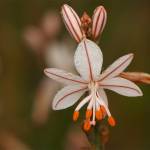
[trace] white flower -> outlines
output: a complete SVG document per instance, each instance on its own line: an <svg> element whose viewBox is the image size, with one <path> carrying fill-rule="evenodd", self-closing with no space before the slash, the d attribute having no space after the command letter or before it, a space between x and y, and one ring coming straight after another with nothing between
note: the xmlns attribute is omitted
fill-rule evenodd
<svg viewBox="0 0 150 150"><path fill-rule="evenodd" d="M76 68L80 75L81 76L74 75L70 73L65 72L65 71L54 68L46 69L44 71L47 76L57 81L67 85L57 93L53 101L53 109L58 110L67 108L75 104L86 91L88 91L88 96L81 100L75 109L73 119L75 122L79 116L79 110L87 103L86 119L84 123L84 129L89 130L91 125L96 125L96 120L100 120L108 114L108 121L111 126L115 126L115 121L110 112L108 106L107 96L106 95L104 89L109 89L118 93L122 95L131 97L138 96L142 96L142 92L137 85L130 81L123 78L119 77L119 74L129 65L133 58L133 54L129 54L119 58L111 65L104 71L100 74L102 66L103 60L103 56L101 51L99 47L93 42L85 38L79 44L75 53L74 60Z"/></svg>

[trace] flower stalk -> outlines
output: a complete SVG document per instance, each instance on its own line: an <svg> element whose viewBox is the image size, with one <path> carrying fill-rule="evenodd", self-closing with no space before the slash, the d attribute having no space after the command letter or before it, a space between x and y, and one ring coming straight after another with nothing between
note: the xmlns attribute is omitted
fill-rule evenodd
<svg viewBox="0 0 150 150"><path fill-rule="evenodd" d="M91 150L105 150L105 147L109 140L109 131L108 126L106 126L101 123L102 124L98 123L97 125L88 132L85 132L83 129L83 131L85 134L88 140L91 145Z"/></svg>

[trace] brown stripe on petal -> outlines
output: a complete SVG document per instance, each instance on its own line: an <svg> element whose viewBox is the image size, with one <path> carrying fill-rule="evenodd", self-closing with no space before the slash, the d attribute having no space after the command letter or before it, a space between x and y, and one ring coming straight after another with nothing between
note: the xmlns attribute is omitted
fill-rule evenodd
<svg viewBox="0 0 150 150"><path fill-rule="evenodd" d="M82 88L67 94L60 99L59 99L55 105L55 109L59 103L63 100L65 99L63 98L67 98L66 97L81 91L84 90L88 89L86 88L88 87L83 87L85 88Z"/></svg>
<svg viewBox="0 0 150 150"><path fill-rule="evenodd" d="M51 75L59 77L67 80L75 82L84 84L88 84L88 83L77 80L72 79L64 77L60 75L55 74L47 71L44 72L48 73L51 74Z"/></svg>
<svg viewBox="0 0 150 150"><path fill-rule="evenodd" d="M78 26L80 30L81 34L83 34L81 28L81 23L78 21L81 19L77 18L77 16L73 10L72 9L71 7L70 9L72 13L76 19ZM81 37L80 41L82 39Z"/></svg>
<svg viewBox="0 0 150 150"><path fill-rule="evenodd" d="M96 22L95 29L93 35L95 39L97 37L96 33L97 29L98 25L97 27L99 20L99 19L101 15L102 7L98 15ZM100 31L99 29L98 33ZM101 27L100 26L100 28L101 28Z"/></svg>
<svg viewBox="0 0 150 150"><path fill-rule="evenodd" d="M106 84L108 85L103 84L99 84L100 86L107 87L107 86L114 87L123 88L130 89L135 91L139 94L140 94L142 93L138 90L137 89L126 86L116 85L110 85Z"/></svg>
<svg viewBox="0 0 150 150"><path fill-rule="evenodd" d="M90 78L92 81L93 79L92 68L89 56L87 46L85 40L84 43L84 47L86 54L89 68Z"/></svg>
<svg viewBox="0 0 150 150"><path fill-rule="evenodd" d="M94 39L98 38L98 37L102 32L105 26L107 17L106 11L104 7L102 6L100 6L96 8L93 15L93 19L92 30L92 34Z"/></svg>
<svg viewBox="0 0 150 150"><path fill-rule="evenodd" d="M104 18L102 19L104 19L102 27L101 32L103 31L107 20L107 13L105 9L106 8L102 8L105 10L103 10Z"/></svg>
<svg viewBox="0 0 150 150"><path fill-rule="evenodd" d="M112 70L112 71L105 75L102 79L98 80L98 82L99 82L105 79L106 78L119 68L123 65L132 57L133 57L133 54L129 57L123 62L118 66Z"/></svg>
<svg viewBox="0 0 150 150"><path fill-rule="evenodd" d="M78 39L76 39L76 37L74 37L73 33L71 32L69 27L65 20L66 19L62 19L64 20L64 23L72 38L75 38L75 40L78 42L79 42Z"/></svg>
<svg viewBox="0 0 150 150"><path fill-rule="evenodd" d="M80 40L80 38L73 25L71 21L69 16L68 15L67 11L66 10L64 6L64 9L63 9L66 16L68 20L70 25L69 27L69 24L68 26L68 30L69 28L70 32L72 32L70 28L70 27L71 26L72 29L74 33L72 33L74 38L75 38L78 43ZM69 9L70 9L70 8L69 7ZM67 23L66 22L66 24L67 24Z"/></svg>

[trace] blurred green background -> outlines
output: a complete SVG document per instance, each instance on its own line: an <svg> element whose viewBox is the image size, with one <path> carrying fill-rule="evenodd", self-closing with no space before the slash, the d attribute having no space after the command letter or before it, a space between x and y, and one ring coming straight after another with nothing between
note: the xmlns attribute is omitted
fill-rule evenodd
<svg viewBox="0 0 150 150"><path fill-rule="evenodd" d="M135 58L128 70L133 71L137 71L150 72L150 0L127 0L123 1L117 0L111 1L103 0L1 0L0 3L0 150L59 150L70 149L65 145L68 141L68 135L72 126L72 119L73 107L63 111L53 112L49 104L53 97L50 95L49 100L46 104L42 104L43 90L45 87L49 93L54 88L48 89L56 83L51 83L50 79L44 78L43 69L46 67L54 67L52 61L46 60L52 58L46 56L46 47L51 46L53 43L70 44L70 56L72 61L73 55L76 44L70 37L63 24L59 13L62 4L66 3L70 5L77 11L80 17L85 10L91 15L94 9L99 5L104 5L108 14L108 21L99 44L104 54L104 68L114 61L118 57L131 52L135 53ZM133 98L129 98L108 92L110 110L117 121L117 126L114 128L110 128L110 140L106 146L106 150L150 150L150 104L149 97L150 89L148 85L140 85L144 93L144 97ZM49 13L52 18L46 28L42 24L44 21L43 16ZM61 46L57 46L59 47L57 56L60 57ZM46 32L51 32L57 27L56 31L51 35ZM54 19L57 25L50 26ZM57 84L55 89L60 88ZM38 98L39 104L35 102ZM46 82L50 82L48 86ZM54 62L55 66L58 63ZM52 31L48 31L50 28ZM38 105L37 107L33 105Z"/></svg>

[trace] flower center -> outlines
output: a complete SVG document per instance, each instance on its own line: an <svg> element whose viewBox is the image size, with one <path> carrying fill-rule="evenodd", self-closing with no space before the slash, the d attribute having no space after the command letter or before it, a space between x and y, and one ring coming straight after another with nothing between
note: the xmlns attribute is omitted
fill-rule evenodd
<svg viewBox="0 0 150 150"><path fill-rule="evenodd" d="M90 91L92 92L90 93L95 92L98 90L98 83L94 81L91 81L88 85L89 91Z"/></svg>

